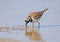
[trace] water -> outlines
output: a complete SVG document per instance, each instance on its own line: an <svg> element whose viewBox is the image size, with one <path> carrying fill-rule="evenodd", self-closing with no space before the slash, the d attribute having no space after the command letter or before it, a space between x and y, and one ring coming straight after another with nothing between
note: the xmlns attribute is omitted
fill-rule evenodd
<svg viewBox="0 0 60 42"><path fill-rule="evenodd" d="M60 26L53 26L55 27L49 26L41 26L40 28L40 32L39 33L41 34L44 41L45 42L59 42L60 40ZM23 30L18 29L21 28L20 26L19 28L14 30L10 28L13 28L11 27L10 26L9 30L5 30L7 29L3 30L3 28L0 32L0 38L13 38L11 39L21 40L23 42L37 42L29 39L27 39L29 38L25 36L25 31ZM39 28L36 28L38 27L34 28L36 30ZM24 26L23 29L25 28ZM16 28L17 28L17 27L16 26Z"/></svg>

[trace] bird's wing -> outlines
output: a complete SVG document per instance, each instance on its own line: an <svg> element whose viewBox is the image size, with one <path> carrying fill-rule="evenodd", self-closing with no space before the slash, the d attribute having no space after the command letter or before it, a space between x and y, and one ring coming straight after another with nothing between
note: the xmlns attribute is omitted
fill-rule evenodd
<svg viewBox="0 0 60 42"><path fill-rule="evenodd" d="M40 18L42 15L42 13L40 12L34 12L28 15L36 19Z"/></svg>
<svg viewBox="0 0 60 42"><path fill-rule="evenodd" d="M35 19L39 19L42 15L43 14L39 14L34 17Z"/></svg>
<svg viewBox="0 0 60 42"><path fill-rule="evenodd" d="M49 8L45 9L42 11L37 12L33 12L30 14L28 15L31 17L36 18L34 19L39 19L43 14L44 12L48 10L48 9Z"/></svg>

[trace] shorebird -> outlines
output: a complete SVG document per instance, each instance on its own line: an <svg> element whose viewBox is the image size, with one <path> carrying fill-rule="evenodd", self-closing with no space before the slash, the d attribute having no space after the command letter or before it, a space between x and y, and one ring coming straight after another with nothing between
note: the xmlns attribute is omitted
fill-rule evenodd
<svg viewBox="0 0 60 42"><path fill-rule="evenodd" d="M39 23L41 16L42 16L44 12L48 10L48 8L47 8L42 11L37 12L33 12L28 15L29 16L25 18L25 20L26 24L25 22L26 28L26 33L27 31L27 25L29 22L32 23L32 28L34 28L34 23L37 22L39 27L41 26L40 25L40 21ZM40 28L37 29L39 30Z"/></svg>

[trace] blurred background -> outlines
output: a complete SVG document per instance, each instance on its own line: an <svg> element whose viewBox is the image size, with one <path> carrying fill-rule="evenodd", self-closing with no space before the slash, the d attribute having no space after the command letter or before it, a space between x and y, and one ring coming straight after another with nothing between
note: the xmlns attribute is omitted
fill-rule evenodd
<svg viewBox="0 0 60 42"><path fill-rule="evenodd" d="M25 17L28 17L26 16L32 12L44 10L46 8L48 8L48 11L46 11L40 20L42 26L43 25L60 25L60 18L59 20L60 16L60 7L59 3L60 5L60 0L0 0L0 26L5 26L9 25L7 26L14 25L24 25L26 23L24 21Z"/></svg>
<svg viewBox="0 0 60 42"><path fill-rule="evenodd" d="M31 12L41 11L41 10L44 10L45 8L48 8L48 11L46 11L43 15L42 18L40 19L40 23L41 23L41 33L43 35L43 37L45 37L46 40L47 40L48 42L60 42L60 5L59 4L60 4L60 0L0 0L0 26L12 26L12 25L17 26L18 25L19 26L19 25L25 25L24 19L25 19L25 17L27 17L28 14L30 14ZM22 33L21 34L18 34L16 35L16 34L11 34L10 36L9 34L3 33L0 32L1 34L0 34L0 37L14 37L14 38L19 38L19 35L21 35L22 40L24 37L22 36ZM6 35L9 35L9 36L6 36ZM15 36L14 35L15 35ZM18 37L17 37L18 36Z"/></svg>

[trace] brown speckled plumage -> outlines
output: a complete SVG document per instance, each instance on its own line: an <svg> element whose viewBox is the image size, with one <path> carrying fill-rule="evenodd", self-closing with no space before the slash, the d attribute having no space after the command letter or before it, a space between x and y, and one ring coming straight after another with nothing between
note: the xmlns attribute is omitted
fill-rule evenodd
<svg viewBox="0 0 60 42"><path fill-rule="evenodd" d="M39 19L43 14L46 10L48 10L48 8L46 9L42 10L44 11L37 12L33 12L29 14L29 16L35 18L35 19Z"/></svg>

